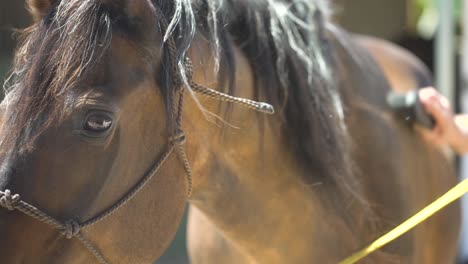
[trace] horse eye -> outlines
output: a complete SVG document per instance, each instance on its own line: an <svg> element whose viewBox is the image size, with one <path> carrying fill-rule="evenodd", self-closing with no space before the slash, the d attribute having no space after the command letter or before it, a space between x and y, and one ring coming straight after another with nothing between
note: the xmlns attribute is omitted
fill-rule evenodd
<svg viewBox="0 0 468 264"><path fill-rule="evenodd" d="M84 125L84 130L88 132L97 133L103 133L107 131L112 127L113 121L109 116L102 114L94 114L89 116L88 116L86 121Z"/></svg>

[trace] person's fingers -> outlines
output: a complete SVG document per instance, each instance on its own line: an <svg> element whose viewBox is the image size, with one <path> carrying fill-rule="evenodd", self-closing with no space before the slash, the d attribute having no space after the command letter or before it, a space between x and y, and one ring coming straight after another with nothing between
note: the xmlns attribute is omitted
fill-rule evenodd
<svg viewBox="0 0 468 264"><path fill-rule="evenodd" d="M443 107L450 110L451 109L451 105L449 100L446 97L439 95L439 99L441 100L439 100Z"/></svg>
<svg viewBox="0 0 468 264"><path fill-rule="evenodd" d="M451 110L443 105L440 98L432 96L424 101L423 103L425 107L426 111L428 111L434 118L438 126L439 125L443 126L450 125L452 121L453 123L453 117Z"/></svg>
<svg viewBox="0 0 468 264"><path fill-rule="evenodd" d="M434 88L430 87L427 87L420 90L419 91L419 96L421 101L424 102L430 98L436 96L437 96L437 92Z"/></svg>
<svg viewBox="0 0 468 264"><path fill-rule="evenodd" d="M440 111L440 110L444 110L443 114L450 114L451 116L451 108L449 100L445 97L441 95L437 92L437 90L432 87L426 87L428 88L424 88L419 91L419 95L420 99L424 106L430 108L429 110Z"/></svg>
<svg viewBox="0 0 468 264"><path fill-rule="evenodd" d="M451 105L448 99L440 94L437 90L431 87L427 87L429 88L424 88L419 91L419 96L421 101L424 103L431 100L437 100L441 103L443 107L447 108L451 108Z"/></svg>
<svg viewBox="0 0 468 264"><path fill-rule="evenodd" d="M464 137L459 127L464 127L458 124L463 120L455 120L454 114L452 110L448 99L440 94L432 86L421 90L419 94L420 99L426 111L432 115L436 122L435 128L431 130L421 128L417 128L418 132L422 135L423 139L431 144L440 146L449 145L460 153L464 153L468 152L468 147L464 148L459 146L465 146L466 137Z"/></svg>

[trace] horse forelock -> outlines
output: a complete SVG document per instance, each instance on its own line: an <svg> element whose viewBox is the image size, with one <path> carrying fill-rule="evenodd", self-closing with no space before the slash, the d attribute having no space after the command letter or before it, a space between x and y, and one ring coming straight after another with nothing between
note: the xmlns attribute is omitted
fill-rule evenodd
<svg viewBox="0 0 468 264"><path fill-rule="evenodd" d="M21 44L17 50L11 75L3 85L7 95L3 102L8 109L8 114L4 123L1 141L2 151L7 151L19 143L19 138L25 148L40 132L53 122L63 116L66 104L65 96L67 92L77 87L85 75L100 59L104 52L110 44L111 36L111 26L108 13L102 10L101 5L97 0L86 1L74 0L64 0L53 6L43 19L34 24L23 32ZM24 131L29 131L33 125L35 132L25 136Z"/></svg>

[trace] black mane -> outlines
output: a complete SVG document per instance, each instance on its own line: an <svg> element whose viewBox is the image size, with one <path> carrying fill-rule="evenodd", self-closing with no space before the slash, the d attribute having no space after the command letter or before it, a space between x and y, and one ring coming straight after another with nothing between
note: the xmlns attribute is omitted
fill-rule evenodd
<svg viewBox="0 0 468 264"><path fill-rule="evenodd" d="M312 185L319 183L336 188L343 195L365 202L359 195L359 185L353 175L348 155L348 139L342 116L341 102L336 82L330 77L334 67L334 58L333 49L326 36L328 11L323 0L291 0L275 1L263 0L249 1L227 0L195 0L189 5L184 5L185 1L179 0L173 5L161 0L154 2L156 6L162 9L168 21L172 21L175 26L172 33L176 40L179 48L179 59L182 60L193 39L195 33L204 35L212 44L213 55L218 59L219 71L220 87L227 87L227 93L235 93L235 81L236 65L233 55L234 46L240 47L251 65L254 75L256 100L271 102L279 112L283 121L284 135L301 162L306 175L305 182ZM174 13L179 13L181 17L174 21ZM196 21L196 29L190 24Z"/></svg>

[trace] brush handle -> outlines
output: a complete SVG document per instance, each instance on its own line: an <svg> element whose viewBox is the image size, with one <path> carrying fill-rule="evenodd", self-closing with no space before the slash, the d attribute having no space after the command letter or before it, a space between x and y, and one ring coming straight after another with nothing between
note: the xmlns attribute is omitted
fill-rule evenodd
<svg viewBox="0 0 468 264"><path fill-rule="evenodd" d="M430 129L434 128L436 124L434 119L431 114L425 111L425 109L419 97L418 90L412 90L412 91L402 94L394 92L390 92L387 97L387 103L395 112L399 116L406 122L413 124L415 123L423 126Z"/></svg>

